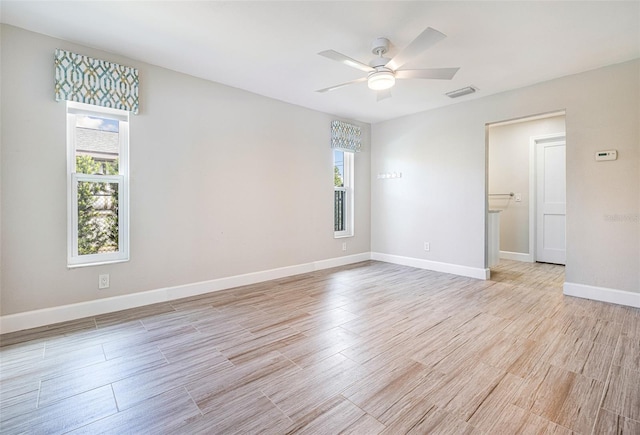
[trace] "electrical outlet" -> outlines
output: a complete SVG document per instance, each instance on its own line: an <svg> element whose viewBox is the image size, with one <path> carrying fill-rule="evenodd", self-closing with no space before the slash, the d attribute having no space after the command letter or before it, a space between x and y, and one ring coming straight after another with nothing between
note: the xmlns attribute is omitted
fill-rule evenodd
<svg viewBox="0 0 640 435"><path fill-rule="evenodd" d="M430 243L428 242L424 242L424 250L426 251L430 251Z"/></svg>
<svg viewBox="0 0 640 435"><path fill-rule="evenodd" d="M110 284L110 281L109 274L103 274L99 275L99 284L98 288L101 289L105 289L109 288Z"/></svg>
<svg viewBox="0 0 640 435"><path fill-rule="evenodd" d="M347 242L343 242L342 245L342 251L347 251Z"/></svg>

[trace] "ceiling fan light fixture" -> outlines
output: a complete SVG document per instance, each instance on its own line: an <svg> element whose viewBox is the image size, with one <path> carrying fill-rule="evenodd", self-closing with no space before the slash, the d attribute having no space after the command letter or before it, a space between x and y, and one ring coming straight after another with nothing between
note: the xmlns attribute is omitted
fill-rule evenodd
<svg viewBox="0 0 640 435"><path fill-rule="evenodd" d="M370 74L367 81L369 88L373 90L385 90L390 88L394 86L395 82L395 77L392 71L377 71Z"/></svg>

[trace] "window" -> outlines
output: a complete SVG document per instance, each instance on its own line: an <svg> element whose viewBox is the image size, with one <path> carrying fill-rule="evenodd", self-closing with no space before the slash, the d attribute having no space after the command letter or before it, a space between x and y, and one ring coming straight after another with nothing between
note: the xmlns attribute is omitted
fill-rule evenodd
<svg viewBox="0 0 640 435"><path fill-rule="evenodd" d="M129 260L128 215L128 112L67 101L68 195L69 201L68 226L68 266L92 265Z"/></svg>
<svg viewBox="0 0 640 435"><path fill-rule="evenodd" d="M337 149L333 149L334 163L334 237L348 237L353 236L353 177L354 157L353 153Z"/></svg>

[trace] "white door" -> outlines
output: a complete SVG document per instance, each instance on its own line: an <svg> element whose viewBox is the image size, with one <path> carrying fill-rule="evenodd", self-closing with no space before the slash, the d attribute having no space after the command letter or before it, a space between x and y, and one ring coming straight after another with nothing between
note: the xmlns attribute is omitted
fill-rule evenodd
<svg viewBox="0 0 640 435"><path fill-rule="evenodd" d="M546 142L536 142L536 189L537 193L536 210L536 256L535 261L562 264L566 264L566 145L564 139Z"/></svg>

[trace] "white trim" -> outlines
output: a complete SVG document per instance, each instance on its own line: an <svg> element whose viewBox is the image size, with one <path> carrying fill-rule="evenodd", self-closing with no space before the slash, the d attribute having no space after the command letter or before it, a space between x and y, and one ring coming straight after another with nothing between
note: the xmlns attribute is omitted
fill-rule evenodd
<svg viewBox="0 0 640 435"><path fill-rule="evenodd" d="M565 295L605 302L610 303L640 308L640 293L636 292L626 291L608 288L592 286L583 284L565 282L563 286L563 292Z"/></svg>
<svg viewBox="0 0 640 435"><path fill-rule="evenodd" d="M506 251L500 251L500 259L505 259L532 263L533 261L531 254L527 253L522 253Z"/></svg>
<svg viewBox="0 0 640 435"><path fill-rule="evenodd" d="M341 188L334 186L334 202L335 200L335 191L345 191L344 214L345 230L341 231L334 231L334 238L353 237L354 235L354 222L355 210L354 206L355 202L354 176L355 168L355 154L353 151L349 152L343 149L333 148L333 151L337 150L343 152L343 187ZM335 153L333 153L334 157L334 168L335 166ZM335 211L335 203L334 205L334 213Z"/></svg>
<svg viewBox="0 0 640 435"><path fill-rule="evenodd" d="M372 252L371 259L374 260L413 267L423 269L469 277L484 280L489 279L490 271L488 268L477 268L447 263L433 261L422 259Z"/></svg>
<svg viewBox="0 0 640 435"><path fill-rule="evenodd" d="M66 100L67 108L67 113L76 115L91 116L97 116L106 115L111 118L121 121L129 122L129 112L123 109L119 109L96 105Z"/></svg>
<svg viewBox="0 0 640 435"><path fill-rule="evenodd" d="M352 264L365 261L371 260L371 256L370 252L363 252L365 253L356 254L345 256L337 257L313 262L314 270L320 270Z"/></svg>
<svg viewBox="0 0 640 435"><path fill-rule="evenodd" d="M124 205L119 207L118 214L118 221L122 223L118 228L120 234L117 252L80 255L78 253L78 201L71 201L71 231L69 234L71 246L71 254L67 260L69 268L84 266L90 266L107 263L122 262L129 260L127 235L127 221L125 214L127 210L125 198L126 196L125 177L121 175L99 175L71 173L71 198L77 198L78 186L79 182L101 183L118 184L118 203Z"/></svg>
<svg viewBox="0 0 640 435"><path fill-rule="evenodd" d="M566 110L558 110L558 111L543 113L535 115L529 115L502 121L499 121L486 124L491 127L502 126L519 123L526 122L554 117L566 115Z"/></svg>
<svg viewBox="0 0 640 435"><path fill-rule="evenodd" d="M108 263L124 262L129 260L129 120L129 112L122 110L67 101L66 109L67 115L67 262L68 268L91 266ZM118 224L118 251L114 253L104 253L84 255L78 255L78 232L77 187L79 181L118 183L118 201L119 205ZM118 157L118 175L76 174L76 140L77 116L91 116L118 120L118 138L119 142Z"/></svg>
<svg viewBox="0 0 640 435"><path fill-rule="evenodd" d="M535 262L536 250L536 236L537 226L536 211L537 207L536 184L536 140L534 137L530 137L529 154L529 193L528 205L529 209L528 224L528 236L529 242L528 262Z"/></svg>
<svg viewBox="0 0 640 435"><path fill-rule="evenodd" d="M199 282L124 295L67 305L2 316L0 316L0 330L3 334L102 314L168 301L271 280L314 271L366 261L370 259L370 252L322 260L291 266Z"/></svg>

